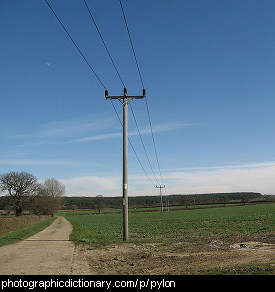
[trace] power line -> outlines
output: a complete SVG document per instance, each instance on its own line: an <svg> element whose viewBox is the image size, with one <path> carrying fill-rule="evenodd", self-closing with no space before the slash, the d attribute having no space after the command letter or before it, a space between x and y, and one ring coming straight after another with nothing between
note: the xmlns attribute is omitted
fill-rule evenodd
<svg viewBox="0 0 275 292"><path fill-rule="evenodd" d="M141 83L144 89L144 84L141 73L139 65L137 59L133 44L129 28L127 22L126 17L121 0L119 0L125 24L128 34L134 57L139 75ZM148 116L150 126L151 134L155 152L155 154L157 162L161 180L163 184L163 179L161 171L160 166L159 160L157 152L156 145L153 132L152 124L150 115L149 106L146 98L145 100L146 104L146 108Z"/></svg>
<svg viewBox="0 0 275 292"><path fill-rule="evenodd" d="M125 87L126 87L124 82L123 81L121 76L109 51L101 33L98 26L97 25L94 17L93 16L91 11L86 1L87 0L83 0L87 9L94 24L98 33L105 48L114 67L119 78L125 89ZM133 115L135 122L143 147L150 167L155 178L155 179L157 183L157 180L148 156L143 140L140 133L136 118L135 119L134 111L131 105L130 103L130 105L131 111ZM134 149L133 149L136 156L144 171L144 168L141 163ZM119 119L119 117L116 110L114 105L112 101L112 105L118 117ZM126 22L127 30L128 28L126 18L124 12L123 10L124 18ZM135 57L137 66L138 66L137 59L135 55ZM131 38L129 30L128 29L129 36L131 40ZM141 82L143 83L142 78L140 73ZM133 52L134 50L133 44L132 46ZM148 177L147 173L145 172L147 176ZM120 120L121 126L122 124ZM131 141L130 144L132 146ZM149 179L150 181L152 180L150 179ZM131 43L132 44L132 40Z"/></svg>
<svg viewBox="0 0 275 292"><path fill-rule="evenodd" d="M142 164L132 144L128 136L128 141L138 161L140 165L144 172L151 184L155 186L155 185L150 178L148 174ZM111 99L111 103L115 112L120 123L122 127L123 127L123 126L122 122L114 105L112 100Z"/></svg>
<svg viewBox="0 0 275 292"><path fill-rule="evenodd" d="M132 40L128 26L126 18L122 4L121 0L120 0L120 4L124 19L128 34L132 49L134 56L138 71L139 75L143 88L144 88L144 84L143 81L139 67L137 59L134 48Z"/></svg>
<svg viewBox="0 0 275 292"><path fill-rule="evenodd" d="M101 33L100 33L99 29L91 12L86 1L84 0L84 2L88 11L95 26L100 37L107 52L116 71L120 80L122 83L124 87L126 87L117 68L109 51L103 38Z"/></svg>
<svg viewBox="0 0 275 292"><path fill-rule="evenodd" d="M138 132L143 148L146 155L147 159L148 162L154 177L157 183L158 184L159 184L153 169L147 153L142 137L139 129L135 115L132 107L130 103L130 108L132 112L134 119Z"/></svg>
<svg viewBox="0 0 275 292"><path fill-rule="evenodd" d="M134 118L135 122L139 135L141 141L150 167L156 182L159 184L157 179L156 177L150 161L144 144L136 119L134 113L134 112L132 107L130 103L130 108ZM155 185L149 176L136 152L134 147L129 137L128 136L128 141L139 163L144 172L151 184L155 186ZM123 128L123 125L118 113L112 100L111 99L111 103L114 110L121 125Z"/></svg>
<svg viewBox="0 0 275 292"><path fill-rule="evenodd" d="M76 43L73 39L70 34L57 15L47 0L45 0L45 1L60 24L74 45L84 60L96 77L104 89L107 90L106 86L104 84L92 67ZM103 38L88 6L86 1L84 0L84 2L87 8L92 19L101 39L108 54L117 73L121 81L124 86L125 87L124 83L118 70L109 51ZM150 182L154 185L148 174L145 169L140 160L129 138L128 139L128 140L133 151L135 155L145 174ZM122 125L122 123L120 119L116 109L112 101L111 99L112 106L119 120L121 125ZM149 165L151 166L143 141L142 142L146 155L148 159ZM136 124L139 134L140 134L139 130L134 114L132 107L131 108ZM142 141L141 134L140 136L140 137Z"/></svg>
<svg viewBox="0 0 275 292"><path fill-rule="evenodd" d="M62 27L69 37L70 39L73 43L82 57L85 61L94 74L105 90L107 89L104 84L94 70L90 64L87 60L84 55L75 42L72 38L71 36L61 21L56 14L51 6L47 0L45 0L45 1L57 19Z"/></svg>
<svg viewBox="0 0 275 292"><path fill-rule="evenodd" d="M164 185L163 180L162 174L161 172L159 160L157 152L156 145L153 132L151 119L150 116L149 108L147 100L144 101L146 101L146 105L148 117L150 126L152 139L154 147L155 153L156 158L159 171L161 180Z"/></svg>

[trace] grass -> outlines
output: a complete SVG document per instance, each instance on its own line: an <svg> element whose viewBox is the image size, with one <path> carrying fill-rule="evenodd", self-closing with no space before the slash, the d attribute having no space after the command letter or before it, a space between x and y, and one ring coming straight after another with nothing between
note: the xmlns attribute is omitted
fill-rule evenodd
<svg viewBox="0 0 275 292"><path fill-rule="evenodd" d="M274 236L275 212L275 204L264 204L258 205L237 206L229 208L225 207L209 209L180 210L168 212L146 212L142 213L136 212L129 214L129 223L130 241L134 242L147 241L163 242L168 241L189 241L201 243L214 239L220 239L226 242L233 242L239 239L247 239L271 241ZM70 238L74 243L80 243L97 244L97 245L120 242L122 238L122 213L115 213L113 214L105 214L80 216L66 215L65 217L73 224L74 228Z"/></svg>
<svg viewBox="0 0 275 292"><path fill-rule="evenodd" d="M60 212L56 214L60 216L73 215L89 215L98 214L98 211L94 209L83 209L81 210L77 209L73 211L72 210L68 210L58 211ZM199 209L210 208L221 207L224 205L220 204L210 204L212 205L206 204L208 205L191 205L187 208L184 206L170 206L169 209L171 211L187 209L189 210L194 209ZM130 213L141 212L156 212L160 211L161 207L159 206L157 207L150 207L136 208L130 207L129 210ZM106 208L101 211L101 215L102 214L123 213L122 208L115 209L113 208ZM233 204L226 204L226 208L227 207L235 206ZM165 210L165 205L164 207L164 212Z"/></svg>
<svg viewBox="0 0 275 292"><path fill-rule="evenodd" d="M8 216L0 218L0 234L1 234L22 229L50 218L52 217L49 215L24 215L16 217L14 215L12 216Z"/></svg>
<svg viewBox="0 0 275 292"><path fill-rule="evenodd" d="M54 218L47 219L43 221L32 225L26 228L2 234L0 234L0 246L2 246L18 242L18 241L23 240L41 231L51 224L56 218L57 217L52 217Z"/></svg>

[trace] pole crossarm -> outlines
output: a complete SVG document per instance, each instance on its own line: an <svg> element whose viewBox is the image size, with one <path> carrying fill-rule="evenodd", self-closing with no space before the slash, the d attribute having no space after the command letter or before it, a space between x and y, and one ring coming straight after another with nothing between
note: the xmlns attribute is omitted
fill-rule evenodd
<svg viewBox="0 0 275 292"><path fill-rule="evenodd" d="M108 90L105 90L105 98L108 99L117 99L121 102L124 103L121 101L125 99L129 100L127 102L128 104L131 100L136 99L141 99L146 98L146 91L147 90L143 89L143 95L141 96L128 96L127 91L126 87L125 89L124 87L124 95L122 96L109 96Z"/></svg>

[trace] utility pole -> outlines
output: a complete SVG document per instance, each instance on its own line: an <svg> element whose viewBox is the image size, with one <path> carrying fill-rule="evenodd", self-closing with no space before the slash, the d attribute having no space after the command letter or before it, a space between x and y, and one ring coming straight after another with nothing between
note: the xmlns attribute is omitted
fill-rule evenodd
<svg viewBox="0 0 275 292"><path fill-rule="evenodd" d="M161 186L162 185L158 186L155 187L160 189L161 206L161 211L163 214L163 203L162 192L162 188L165 188L165 185Z"/></svg>
<svg viewBox="0 0 275 292"><path fill-rule="evenodd" d="M128 224L128 104L134 99L141 99L145 98L146 94L146 90L144 88L143 91L143 95L141 96L128 96L127 94L127 90L128 89L124 88L124 95L122 96L109 96L107 90L105 90L105 98L108 99L116 99L120 101L122 103L123 107L123 180L122 184L123 202L123 238L124 242L129 240Z"/></svg>

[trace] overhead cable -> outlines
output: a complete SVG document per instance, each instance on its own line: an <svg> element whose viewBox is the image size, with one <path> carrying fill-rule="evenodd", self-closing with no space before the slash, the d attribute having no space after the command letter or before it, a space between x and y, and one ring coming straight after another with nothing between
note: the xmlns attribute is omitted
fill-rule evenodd
<svg viewBox="0 0 275 292"><path fill-rule="evenodd" d="M106 86L104 84L90 64L80 49L75 42L66 28L63 24L60 19L55 12L52 7L47 0L45 0L45 1L56 18L70 39L84 60L91 70L102 86L105 90L107 90ZM92 19L101 39L108 54L117 73L124 87L125 87L125 85L117 68L110 53L102 36L95 21L89 8L86 1L84 0L84 2L87 8ZM155 185L150 178L144 167L141 162L129 138L128 139L128 140L133 151L136 157L144 172L151 184ZM134 114L132 107L131 108L136 124L143 146L145 145L144 144L142 140L136 120ZM122 125L122 123L120 119L116 109L112 101L111 102L114 110L119 120L121 125ZM145 152L150 166L153 173L154 174L153 170L146 151L144 147ZM142 84L143 84L142 78L140 73L140 76ZM132 49L134 50L133 46Z"/></svg>
<svg viewBox="0 0 275 292"><path fill-rule="evenodd" d="M140 79L143 88L144 88L144 84L140 69L137 59L133 44L130 32L127 21L126 17L121 0L119 0L123 16L128 35L132 49L132 50L136 64ZM147 98L145 99L147 112L150 126L152 139L154 147L156 158L160 175L160 177L163 184L163 179L161 171L160 166L159 160L157 152L156 145L153 132L152 124L150 114Z"/></svg>
<svg viewBox="0 0 275 292"><path fill-rule="evenodd" d="M156 182L158 183L156 184L159 184L154 171L153 169L147 153L142 137L139 129L135 115L132 107L130 103L130 108L133 115L134 119L138 132L143 148L147 158L148 163L151 169L151 170Z"/></svg>
<svg viewBox="0 0 275 292"><path fill-rule="evenodd" d="M94 70L90 64L87 60L84 55L75 42L72 38L71 36L61 21L58 17L53 9L47 0L45 0L45 1L57 19L62 27L69 37L71 41L72 41L75 46L80 54L94 74L95 76L98 80L105 90L107 89L104 84Z"/></svg>
<svg viewBox="0 0 275 292"><path fill-rule="evenodd" d="M100 37L107 52L114 67L118 75L118 76L124 87L126 87L117 68L111 55L103 38L92 14L91 11L88 6L87 2L84 0L84 2L88 11L95 26Z"/></svg>
<svg viewBox="0 0 275 292"><path fill-rule="evenodd" d="M122 4L121 0L119 0L120 2L121 9L123 14L124 20L127 30L128 34L132 49L134 56L138 71L139 75L142 85L143 89L144 87L144 85L140 70L137 59L134 48L131 36L127 22L126 18Z"/></svg>
<svg viewBox="0 0 275 292"><path fill-rule="evenodd" d="M98 33L105 48L114 67L120 80L124 87L125 88L126 87L119 72L117 67L109 51L101 33L98 26L97 25L92 13L86 1L87 0L83 0L87 9L94 24ZM157 183L158 183L154 172L150 161L148 155L142 138L140 133L136 118L135 119L134 111L131 105L130 103L130 105L131 111L133 115L135 122L143 148L145 152L149 165ZM131 143L130 141L130 143L134 151L137 158L143 169L145 171L143 166L140 161ZM116 110L114 105L112 101L112 105L118 117L119 119L119 117ZM137 60L136 57L135 57L137 65L138 66ZM141 80L143 83L141 75L140 73ZM134 48L132 44L132 48L134 51ZM125 17L126 24L127 26L127 22ZM129 37L131 38L130 35L130 31L129 33ZM148 178L149 178L146 172L145 172ZM150 181L152 180L150 179L149 179Z"/></svg>
<svg viewBox="0 0 275 292"><path fill-rule="evenodd" d="M132 144L128 136L128 141L138 161L144 172L151 184L155 186L155 185L150 178L144 167L141 162ZM111 102L114 110L121 125L123 128L123 126L122 122L114 105L112 99Z"/></svg>

